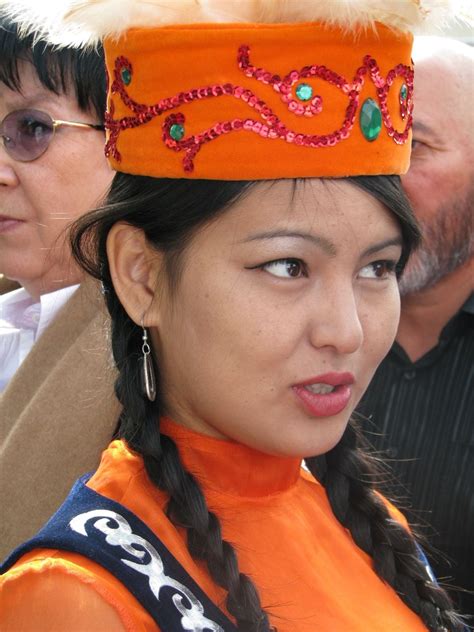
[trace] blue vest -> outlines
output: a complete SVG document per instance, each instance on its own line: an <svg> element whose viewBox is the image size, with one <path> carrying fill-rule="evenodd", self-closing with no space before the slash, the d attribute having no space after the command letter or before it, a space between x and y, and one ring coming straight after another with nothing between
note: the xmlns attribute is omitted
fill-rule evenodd
<svg viewBox="0 0 474 632"><path fill-rule="evenodd" d="M143 522L123 506L96 492L85 485L91 475L86 475L77 481L66 500L56 513L34 537L13 551L0 566L0 573L4 573L22 556L33 549L44 548L56 549L78 553L101 565L119 580L130 591L149 614L163 632L237 632L237 628L228 618L208 597L164 545Z"/></svg>

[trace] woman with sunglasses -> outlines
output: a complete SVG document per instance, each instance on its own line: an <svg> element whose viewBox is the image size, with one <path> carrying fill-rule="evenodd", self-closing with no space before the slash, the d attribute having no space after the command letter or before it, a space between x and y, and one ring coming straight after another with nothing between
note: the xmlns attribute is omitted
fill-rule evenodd
<svg viewBox="0 0 474 632"><path fill-rule="evenodd" d="M192 630L404 632L459 630L447 596L431 575L415 539L400 514L376 492L370 459L361 447L351 414L395 335L399 313L398 277L420 234L396 176L408 167L413 85L408 23L422 15L411 1L403 2L387 20L382 4L372 3L373 15L329 16L327 3L220 3L169 5L160 1L117 5L113 22L91 2L69 7L61 32L104 34L110 88L106 152L117 172L107 204L81 222L74 235L74 253L85 269L101 280L112 321L112 347L119 374L115 389L123 407L117 435L95 473L80 480L52 522L5 563L2 629L41 630ZM25 594L36 606L24 605Z"/></svg>
<svg viewBox="0 0 474 632"><path fill-rule="evenodd" d="M103 325L106 321L98 287L83 281L84 276L73 260L68 239L68 229L73 221L98 204L109 188L113 173L103 154L103 121L105 106L104 62L101 51L58 50L33 35L23 37L5 15L0 21L0 271L4 276L0 286L0 504L3 508L0 547L1 559L14 546L33 534L64 499L72 483L84 470L95 467L112 434L118 409L113 394L113 376L107 377L108 361L104 343ZM88 440L78 442L76 430L64 428L68 414L73 416ZM102 381L100 393L95 394L99 375ZM98 417L91 416L91 409L97 411ZM34 445L28 440L35 435Z"/></svg>

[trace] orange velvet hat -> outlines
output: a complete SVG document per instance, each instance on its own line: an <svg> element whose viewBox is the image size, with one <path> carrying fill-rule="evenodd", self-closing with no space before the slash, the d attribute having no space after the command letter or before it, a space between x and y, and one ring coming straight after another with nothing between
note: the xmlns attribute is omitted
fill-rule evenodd
<svg viewBox="0 0 474 632"><path fill-rule="evenodd" d="M52 42L81 45L101 40L104 44L109 82L106 153L116 171L157 177L219 179L263 179L309 177L343 177L353 175L398 174L406 172L409 163L413 101L413 69L411 61L412 30L428 18L431 5L440 5L438 0L212 0L59 0L53 12L44 18L43 27ZM33 5L33 18L19 17L38 32L38 3L34 0L16 0L18 16L25 13L25 5Z"/></svg>
<svg viewBox="0 0 474 632"><path fill-rule="evenodd" d="M356 40L350 32L318 23L297 24L205 24L129 30L120 40L106 39L105 47L110 86L106 124L108 131L106 152L115 170L156 177L222 179L265 179L321 176L334 177L365 174L390 174L406 172L409 164L412 111L413 72L410 61L412 37L380 25Z"/></svg>

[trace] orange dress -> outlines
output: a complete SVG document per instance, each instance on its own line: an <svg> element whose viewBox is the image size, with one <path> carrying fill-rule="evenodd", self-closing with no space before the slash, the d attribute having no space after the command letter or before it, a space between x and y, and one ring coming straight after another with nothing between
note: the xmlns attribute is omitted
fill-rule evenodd
<svg viewBox="0 0 474 632"><path fill-rule="evenodd" d="M242 445L197 434L168 420L162 420L162 431L175 439L186 468L198 478L205 493L209 508L220 517L223 535L236 549L241 570L252 578L258 588L262 602L278 632L427 632L424 624L372 570L371 559L355 545L349 533L334 517L323 487L301 468L299 459L268 456ZM4 632L156 632L157 627L149 614L116 578L97 564L77 554L55 550L38 549L24 555L2 578L0 586L0 629ZM165 515L166 496L152 485L146 474L142 460L121 441L113 441L103 455L100 467L87 484L92 489L122 504L147 524L214 603L224 610L225 592L211 580L204 564L194 561L187 551L183 531L172 524Z"/></svg>

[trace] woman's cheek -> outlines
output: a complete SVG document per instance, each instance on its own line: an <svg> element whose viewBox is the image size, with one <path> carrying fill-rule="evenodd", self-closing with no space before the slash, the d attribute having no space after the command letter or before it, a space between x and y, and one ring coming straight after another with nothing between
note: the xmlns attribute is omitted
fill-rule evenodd
<svg viewBox="0 0 474 632"><path fill-rule="evenodd" d="M395 339L397 333L400 316L400 298L398 289L398 285L394 282L387 292L384 292L374 304L374 301L367 310L365 315L366 325L364 328L366 332L365 338L367 343L372 349L375 362L379 364L389 351Z"/></svg>
<svg viewBox="0 0 474 632"><path fill-rule="evenodd" d="M394 281L391 287L391 291L390 295L387 299L387 304L385 307L387 315L387 328L390 333L389 340L390 338L389 346L389 350L395 339L398 329L400 318L401 307L399 286L398 285L398 281Z"/></svg>

